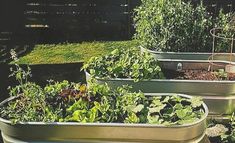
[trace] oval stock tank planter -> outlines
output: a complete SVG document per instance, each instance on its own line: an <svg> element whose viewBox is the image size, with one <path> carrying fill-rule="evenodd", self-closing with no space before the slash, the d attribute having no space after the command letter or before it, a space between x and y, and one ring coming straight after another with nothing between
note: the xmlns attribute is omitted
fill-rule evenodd
<svg viewBox="0 0 235 143"><path fill-rule="evenodd" d="M140 47L141 51L141 52L145 52L143 51L150 53L154 58L158 60L161 59L167 59L184 60L207 60L212 58L212 53L208 53L194 52L162 52L150 50L142 47ZM215 53L213 57L213 60L216 61L230 61L230 53ZM235 62L235 57L233 53L232 56L231 61Z"/></svg>
<svg viewBox="0 0 235 143"><path fill-rule="evenodd" d="M69 122L65 123L61 122L50 123L38 122L25 122L14 124L11 123L11 121L0 118L0 126L2 133L3 139L5 143L13 143L17 142L24 143L28 142L33 143L39 142L43 143L54 142L66 142L93 143L123 143L131 142L158 143L163 143L161 142L170 143L187 143L204 142L205 136L206 122L206 118L208 114L208 110L207 106L203 102L203 108L205 113L202 118L198 120L193 123L181 125L168 126L149 124L134 124L112 123L81 123ZM162 96L167 95L171 96L176 94L150 94L147 96ZM191 98L191 96L178 94L180 96L186 98ZM1 106L11 100L8 99L1 103Z"/></svg>
<svg viewBox="0 0 235 143"><path fill-rule="evenodd" d="M145 93L165 93L163 92L172 93L178 93L187 94L195 96L202 96L210 111L210 114L231 114L235 109L235 81L219 81L197 80L192 80L170 79L157 79L145 80L136 82L132 79L125 78L103 79L96 77L97 81L101 84L106 83L111 87L116 87L124 85L128 85L132 86L132 91L141 91ZM209 64L208 61L194 60L179 60L165 59L163 60L159 60L161 64L162 69L177 70L177 65L181 64L182 69L207 69ZM86 79L88 82L91 78L90 74L86 72ZM227 64L227 62L223 62L219 64ZM215 65L214 69L219 69Z"/></svg>

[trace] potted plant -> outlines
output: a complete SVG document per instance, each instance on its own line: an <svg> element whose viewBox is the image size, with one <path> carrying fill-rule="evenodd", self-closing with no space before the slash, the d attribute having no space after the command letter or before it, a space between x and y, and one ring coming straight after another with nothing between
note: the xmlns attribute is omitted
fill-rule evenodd
<svg viewBox="0 0 235 143"><path fill-rule="evenodd" d="M181 0L142 0L142 4L135 10L135 14L134 19L136 32L135 37L139 42L141 46L141 51L146 51L154 55L155 59L173 59L196 60L208 60L212 54L213 41L209 31L214 27L221 27L227 29L231 14L232 13L225 14L221 9L218 17L213 17L206 11L206 7L202 3L194 5L190 2L185 2ZM219 39L216 45L215 50L218 54L214 56L214 60L227 60L228 54L225 53L228 52L230 46L228 41ZM234 56L232 61L235 61ZM230 33L228 31L224 33Z"/></svg>
<svg viewBox="0 0 235 143"><path fill-rule="evenodd" d="M210 112L214 114L230 114L235 109L234 105L230 103L235 101L234 98L235 91L234 88L235 87L234 74L230 74L226 72L219 66L213 66L213 71L207 71L210 64L207 62L183 62L180 60L161 60L157 61L148 53L141 53L137 50L130 49L122 50L117 49L109 54L102 57L98 57L92 58L82 67L86 72L86 80L88 81L91 79L95 78L98 83L107 83L111 87L116 87L124 85L129 85L133 86L132 91L137 91L141 90L145 93L160 93L164 92L173 93L180 93L194 95L199 95L203 97L205 101L209 106Z"/></svg>
<svg viewBox="0 0 235 143"><path fill-rule="evenodd" d="M31 74L30 69L26 70L23 69L15 62L16 67L12 74L20 83L16 86L11 88L10 93L11 97L0 103L0 127L4 142L113 142L118 141L153 142L199 142L203 140L205 134L206 122L206 118L208 114L207 106L203 103L200 97L193 97L181 94L169 94L165 93L157 94L145 94L141 92L131 92L129 86L123 86L115 88L111 88L106 84L98 84L94 82L89 83L89 87L76 83L71 83L67 81L57 82L50 80L48 84L43 88L35 83L29 82L28 78ZM16 62L19 59L13 56Z"/></svg>

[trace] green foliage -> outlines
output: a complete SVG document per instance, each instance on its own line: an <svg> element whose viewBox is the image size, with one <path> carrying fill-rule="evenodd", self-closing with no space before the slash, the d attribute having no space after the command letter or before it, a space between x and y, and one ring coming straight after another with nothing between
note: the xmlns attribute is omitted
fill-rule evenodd
<svg viewBox="0 0 235 143"><path fill-rule="evenodd" d="M14 101L9 102L7 106L2 107L0 111L2 117L9 119L14 123L21 121L52 121L56 120L54 115L50 110L45 101L45 96L42 88L34 83L28 81L28 79L31 75L31 71L29 67L28 67L27 71L26 71L18 65L18 59L16 53L12 50L11 52L12 58L14 61L15 66L15 70L11 69L12 73L10 76L14 76L19 83L16 87L10 88L10 95L16 98Z"/></svg>
<svg viewBox="0 0 235 143"><path fill-rule="evenodd" d="M229 20L232 20L230 19L235 17L232 17L231 18L231 13L226 14L225 15L221 9L219 15L216 20L218 24L217 25L219 26L215 26L221 28L218 30L216 30L215 35L219 36L221 38L216 38L215 45L215 51L224 52L230 52L232 40L230 39L233 38L234 40L234 36L235 30L234 23L230 23L233 22Z"/></svg>
<svg viewBox="0 0 235 143"><path fill-rule="evenodd" d="M131 78L135 80L136 82L143 79L164 78L164 76L159 65L159 64L150 54L146 53L140 53L138 50L130 48L132 49L127 49L123 50L117 49L113 51L109 54L105 56L101 57L94 57L89 60L83 67L86 71L90 73L92 77L107 78Z"/></svg>
<svg viewBox="0 0 235 143"><path fill-rule="evenodd" d="M218 71L215 71L213 72L219 79L224 80L228 79L228 73L223 69L218 69Z"/></svg>
<svg viewBox="0 0 235 143"><path fill-rule="evenodd" d="M127 123L146 123L147 107L147 102L146 98L143 93L128 93L128 90L124 88L118 88L118 93L119 93L122 95L117 97L117 108L120 109L120 110L118 115L120 119L124 119L124 122Z"/></svg>
<svg viewBox="0 0 235 143"><path fill-rule="evenodd" d="M129 91L129 87L125 86L114 89L107 88L107 85L97 85L96 83L92 83L92 87L87 91L92 91L95 86L96 92L90 92L90 94L95 93L97 94L92 96L94 100L88 102L81 99L68 108L67 109L67 116L63 121L93 122L106 122L129 123L148 123L153 124L174 125L178 125L195 122L204 116L204 111L202 107L202 103L201 98L197 98L197 97L190 99L183 98L177 95L171 96L147 97L141 92L133 93Z"/></svg>
<svg viewBox="0 0 235 143"><path fill-rule="evenodd" d="M154 97L153 99L150 103L148 110L149 110L147 118L149 123L157 124L170 125L177 125L191 123L198 120L203 116L204 112L203 110L202 112L202 99L198 97L195 97L191 99L182 98L182 97L175 95L175 96L168 97L170 96Z"/></svg>
<svg viewBox="0 0 235 143"><path fill-rule="evenodd" d="M67 115L64 120L64 121L68 121L83 122L83 123L90 122L95 122L97 121L98 113L98 109L95 107L91 107L92 103L90 106L89 101L85 101L82 99L81 99L77 101L72 105L68 108L67 107L66 114Z"/></svg>
<svg viewBox="0 0 235 143"><path fill-rule="evenodd" d="M135 15L134 19L136 28L135 38L139 40L139 41L142 46L152 50L164 51L181 52L211 52L212 44L212 38L209 32L212 27L217 26L224 27L228 21L228 16L221 12L218 18L212 18L207 12L205 7L202 3L194 7L191 3L187 3L182 0L142 0L142 4L135 11ZM217 51L221 51L221 47L217 47Z"/></svg>
<svg viewBox="0 0 235 143"><path fill-rule="evenodd" d="M195 122L204 116L204 112L200 98L189 99L183 98L177 95L173 96L169 96L147 97L141 92L134 93L130 91L128 86L119 87L116 89L112 89L107 86L107 84L99 85L95 83L91 83L89 88L84 88L85 86L64 81L62 82L56 82L52 84L52 82L43 89L40 87L40 96L34 96L30 97L23 94L16 99L11 101L0 109L0 113L1 117L11 120L15 123L20 121L27 122L37 121L50 122L73 122L92 123L96 122L109 123L138 123L161 124L169 126L172 125L178 125ZM53 92L47 93L46 91L51 88L59 90ZM36 84L35 87L39 87Z"/></svg>

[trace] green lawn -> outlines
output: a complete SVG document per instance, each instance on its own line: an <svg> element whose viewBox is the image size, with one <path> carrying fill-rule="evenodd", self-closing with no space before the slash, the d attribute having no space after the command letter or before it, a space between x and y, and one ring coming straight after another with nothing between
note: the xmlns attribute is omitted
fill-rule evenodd
<svg viewBox="0 0 235 143"><path fill-rule="evenodd" d="M20 64L52 64L67 63L80 62L88 60L90 57L103 55L112 51L113 49L118 48L123 48L134 47L138 46L136 41L112 41L110 42L91 42L75 43L55 44L35 45L35 46L31 52L26 55L22 57L20 57Z"/></svg>

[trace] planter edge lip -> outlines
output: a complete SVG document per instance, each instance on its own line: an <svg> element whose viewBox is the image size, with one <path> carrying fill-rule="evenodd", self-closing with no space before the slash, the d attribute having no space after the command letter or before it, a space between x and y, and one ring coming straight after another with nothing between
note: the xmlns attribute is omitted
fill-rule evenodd
<svg viewBox="0 0 235 143"><path fill-rule="evenodd" d="M182 55L180 54L189 55L193 54L198 55L212 55L212 53L206 52L164 52L151 50L143 47L144 46L139 46L141 51L147 51L151 53L158 54L169 54ZM226 53L222 52L223 53L219 53L217 54L230 55L230 53ZM231 53L234 55L235 53Z"/></svg>
<svg viewBox="0 0 235 143"><path fill-rule="evenodd" d="M172 79L153 79L147 80L149 79L145 79L137 82L134 83L143 82L158 82L156 81L161 82L179 82L194 83L213 83L228 84L235 84L235 81L223 80L222 81L216 80L188 80ZM95 77L95 79L102 81L129 81L134 82L134 80L130 78L114 78L104 79L99 77ZM86 76L87 76L91 77L90 72L89 74L86 70L85 72Z"/></svg>
<svg viewBox="0 0 235 143"><path fill-rule="evenodd" d="M195 125L200 124L205 121L209 113L209 110L206 104L203 101L202 107L203 105L204 112L203 116L198 120L192 123L189 123L181 125L175 125L169 126L152 124L142 123L133 124L127 123L87 123L69 122L20 122L14 125L35 125L48 126L48 125L52 126L56 126L60 125L65 126L75 126L73 125L82 126L95 126L100 127L98 126L109 127L135 127L152 128L156 128L154 127L163 128L183 128L195 126ZM148 95L160 95L165 96L170 95L172 96L176 94L182 97L190 99L192 96L184 94L170 93L148 93ZM19 96L14 97L10 97L6 99L0 103L0 107L12 100L13 100ZM0 122L7 124L11 124L14 126L11 122L12 121L0 117Z"/></svg>
<svg viewBox="0 0 235 143"><path fill-rule="evenodd" d="M209 63L209 60L194 60L180 59L158 59L159 62L185 62L196 63L200 62L201 63ZM226 61L222 60L210 60L211 63L214 63L212 62L216 63L231 64L235 64L235 62Z"/></svg>

